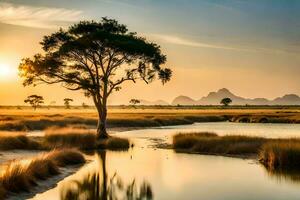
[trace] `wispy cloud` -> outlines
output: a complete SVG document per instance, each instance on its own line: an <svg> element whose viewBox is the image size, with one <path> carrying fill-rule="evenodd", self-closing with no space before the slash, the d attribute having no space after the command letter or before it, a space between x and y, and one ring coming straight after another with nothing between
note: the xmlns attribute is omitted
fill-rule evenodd
<svg viewBox="0 0 300 200"><path fill-rule="evenodd" d="M211 48L218 49L235 50L241 50L240 48L236 48L227 46L217 45L205 43L199 42L194 41L183 38L177 36L167 35L153 34L151 35L158 39L168 43L179 45L189 46L194 47L198 47Z"/></svg>
<svg viewBox="0 0 300 200"><path fill-rule="evenodd" d="M252 52L256 52L275 53L288 53L295 54L300 52L298 51L293 51L285 49L275 48L254 47L242 46L237 46L239 45L234 46L220 45L219 44L205 43L200 42L191 40L176 36L159 34L150 34L152 37L163 42L170 43L170 44L188 46L192 47L207 48L217 49L224 50L243 51Z"/></svg>
<svg viewBox="0 0 300 200"><path fill-rule="evenodd" d="M67 22L71 22L80 20L82 11L78 10L72 10L63 8L43 7L37 7L21 5L17 5L9 3L0 3L0 22L3 23L16 25L33 27L44 28L51 28L55 27L59 24Z"/></svg>

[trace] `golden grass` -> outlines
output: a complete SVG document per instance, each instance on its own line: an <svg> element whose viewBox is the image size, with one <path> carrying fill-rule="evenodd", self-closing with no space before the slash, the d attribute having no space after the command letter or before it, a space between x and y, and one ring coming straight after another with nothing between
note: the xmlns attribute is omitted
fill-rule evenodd
<svg viewBox="0 0 300 200"><path fill-rule="evenodd" d="M259 155L260 160L268 169L273 170L285 170L289 169L292 170L296 169L300 170L300 139L289 139L291 140L281 141L276 141L268 143L262 146Z"/></svg>
<svg viewBox="0 0 300 200"><path fill-rule="evenodd" d="M69 127L67 128L56 128L47 129L45 134L43 146L48 148L73 147L86 150L97 149L112 149L110 150L119 149L128 149L130 145L129 140L120 138L113 137L109 137L109 138L101 141L97 139L95 131L90 130L86 129Z"/></svg>
<svg viewBox="0 0 300 200"><path fill-rule="evenodd" d="M30 160L24 160L14 161L5 166L0 175L0 196L4 197L9 192L15 192L15 193L24 191L27 192L34 186L38 185L37 181L42 179L42 180L54 175L59 174L59 167L69 165L76 164L80 164L85 162L83 155L79 151L71 149L63 149L61 150L55 150L51 152L40 155Z"/></svg>
<svg viewBox="0 0 300 200"><path fill-rule="evenodd" d="M173 148L177 151L183 151L192 153L215 154L230 155L234 155L257 154L260 148L264 143L268 141L268 139L260 137L238 136L219 136L214 133L188 133L186 134L178 134L173 137Z"/></svg>
<svg viewBox="0 0 300 200"><path fill-rule="evenodd" d="M22 149L39 149L40 147L39 143L29 138L22 132L15 132L1 131L0 134L0 150Z"/></svg>
<svg viewBox="0 0 300 200"><path fill-rule="evenodd" d="M95 132L86 129L67 127L69 128L52 128L48 129L45 131L44 142L44 146L51 147L49 148L66 147L76 147L82 149L95 149L97 140Z"/></svg>
<svg viewBox="0 0 300 200"><path fill-rule="evenodd" d="M50 152L47 154L47 158L54 161L54 163L58 166L63 167L67 165L72 165L82 163L86 162L85 161L85 159L82 154L78 150L74 149L63 149L59 150L54 150Z"/></svg>
<svg viewBox="0 0 300 200"><path fill-rule="evenodd" d="M227 120L236 122L285 123L300 123L300 111L299 107L290 107L286 106L268 107L231 107L228 109L221 109L217 107L202 106L204 107L143 107L135 109L129 109L126 107L109 108L108 113L108 127L142 127L170 125L190 124L196 122L208 122L227 121ZM98 115L95 109L41 109L37 111L30 109L18 110L13 108L9 109L0 109L0 130L16 131L37 130L43 130L52 126L65 127L69 125L82 125L95 127L98 119Z"/></svg>
<svg viewBox="0 0 300 200"><path fill-rule="evenodd" d="M177 152L196 153L204 154L223 155L229 155L242 156L257 155L261 163L265 165L268 170L280 172L281 173L288 170L300 170L300 138L272 139L259 137L239 136L219 136L213 133L191 133L181 134L183 133L173 136L173 147Z"/></svg>

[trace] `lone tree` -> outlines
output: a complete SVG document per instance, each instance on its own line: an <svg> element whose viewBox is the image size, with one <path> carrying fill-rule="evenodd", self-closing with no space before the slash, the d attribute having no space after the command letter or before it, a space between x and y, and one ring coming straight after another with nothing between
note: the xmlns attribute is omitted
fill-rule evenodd
<svg viewBox="0 0 300 200"><path fill-rule="evenodd" d="M149 83L156 78L160 79L163 84L170 80L172 72L170 68L163 68L162 65L166 63L166 56L161 52L160 48L157 44L149 42L144 38L139 36L135 33L128 31L126 25L120 24L115 20L106 18L102 18L101 22L89 21L83 21L70 27L66 30L61 29L57 32L45 37L41 43L44 53L34 55L33 58L27 58L23 59L19 66L20 76L24 78L23 86L25 86L43 83L50 84L61 83L62 86L70 90L83 90L86 96L91 96L97 109L99 117L97 128L97 133L99 138L107 138L108 136L106 129L107 107L107 101L112 92L120 90L123 83L127 81L135 82L139 80Z"/></svg>
<svg viewBox="0 0 300 200"><path fill-rule="evenodd" d="M224 106L228 106L231 102L232 104L232 100L229 98L223 98L220 103L224 105Z"/></svg>
<svg viewBox="0 0 300 200"><path fill-rule="evenodd" d="M70 102L73 102L73 99L69 98L64 98L64 104L66 108L66 109L70 109Z"/></svg>
<svg viewBox="0 0 300 200"><path fill-rule="evenodd" d="M128 102L135 108L137 107L134 107L138 104L140 104L140 100L136 99L132 99Z"/></svg>
<svg viewBox="0 0 300 200"><path fill-rule="evenodd" d="M88 105L87 104L83 102L82 105L82 106L84 109L88 108Z"/></svg>
<svg viewBox="0 0 300 200"><path fill-rule="evenodd" d="M31 95L27 97L24 101L25 103L29 103L34 109L35 110L37 110L35 109L41 105L39 104L43 104L44 102L44 98L42 96L36 95Z"/></svg>

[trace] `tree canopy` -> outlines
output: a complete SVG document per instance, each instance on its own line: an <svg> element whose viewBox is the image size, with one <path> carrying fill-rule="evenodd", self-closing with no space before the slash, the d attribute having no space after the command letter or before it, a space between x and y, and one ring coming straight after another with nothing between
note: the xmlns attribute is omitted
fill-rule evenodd
<svg viewBox="0 0 300 200"><path fill-rule="evenodd" d="M160 68L166 61L166 56L162 54L159 46L153 43L147 42L145 38L137 36L136 33L129 32L126 26L118 23L117 21L111 19L103 18L101 22L87 21L81 22L72 26L66 31L61 29L57 32L45 37L41 43L45 54L37 54L31 59L25 57L19 67L21 77L25 78L23 85L34 85L42 82L51 84L54 83L60 83L68 89L73 90L84 89L87 95L93 95L100 89L104 93L104 86L103 82L107 81L107 93L109 94L115 90L119 90L122 83L129 80L134 82L139 79L149 83L157 76L164 83L170 80L171 72L170 68Z"/></svg>
<svg viewBox="0 0 300 200"><path fill-rule="evenodd" d="M70 102L73 102L73 99L69 98L64 98L63 101L64 99L64 104L67 109L71 108L70 107Z"/></svg>
<svg viewBox="0 0 300 200"><path fill-rule="evenodd" d="M224 106L228 106L231 102L232 104L232 100L229 98L223 98L220 103L224 105Z"/></svg>
<svg viewBox="0 0 300 200"><path fill-rule="evenodd" d="M126 81L134 81L141 80L147 83L151 82L156 78L161 80L163 84L170 80L172 73L171 69L162 67L166 62L166 57L161 51L160 46L147 40L133 32L129 32L126 26L112 19L102 18L100 22L92 21L83 21L70 27L66 30L62 29L50 35L44 37L41 43L44 53L34 55L33 58L24 58L19 66L20 76L24 78L23 86L36 85L42 83L52 84L59 83L64 87L70 90L83 90L86 96L92 97L98 111L101 124L105 126L106 116L107 99L113 91L117 91L121 89L121 85ZM104 132L105 127L102 128Z"/></svg>
<svg viewBox="0 0 300 200"><path fill-rule="evenodd" d="M44 98L42 96L36 95L31 95L27 97L24 101L26 103L28 103L35 109L41 105L39 104L43 104L44 102Z"/></svg>

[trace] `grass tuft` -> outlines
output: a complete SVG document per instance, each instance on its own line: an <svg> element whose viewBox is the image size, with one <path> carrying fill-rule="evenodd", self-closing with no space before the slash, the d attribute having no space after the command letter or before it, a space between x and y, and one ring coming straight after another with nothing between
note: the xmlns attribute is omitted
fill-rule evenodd
<svg viewBox="0 0 300 200"><path fill-rule="evenodd" d="M68 165L73 165L83 163L85 162L85 159L83 155L78 150L74 149L62 149L58 150L54 150L50 152L47 154L47 158L54 161L56 165L62 167Z"/></svg>
<svg viewBox="0 0 300 200"><path fill-rule="evenodd" d="M41 179L43 180L49 177L54 175L59 174L59 167L69 165L76 164L80 164L85 162L83 155L79 151L71 149L63 149L61 150L55 150L49 153L46 153L36 157L36 158L29 160L24 160L14 161L5 166L4 167L0 175L0 197L5 197L8 192L28 192L32 187L37 185L37 181Z"/></svg>
<svg viewBox="0 0 300 200"><path fill-rule="evenodd" d="M91 130L75 128L70 127L68 128L55 128L47 129L45 135L44 139L45 143L44 145L49 148L50 148L73 147L86 150L94 149L98 148L103 149L109 149L113 150L124 149L128 149L130 145L129 140L121 138L111 137L102 141L97 139L96 133L91 131Z"/></svg>
<svg viewBox="0 0 300 200"><path fill-rule="evenodd" d="M186 134L178 134L173 137L173 146L176 151L183 151L193 153L216 154L242 155L243 154L257 154L260 148L267 140L267 139L259 137L239 136L219 136L213 133L190 133Z"/></svg>
<svg viewBox="0 0 300 200"><path fill-rule="evenodd" d="M96 139L96 134L89 130L80 128L74 128L68 127L70 128L51 128L46 130L44 139L45 143L45 146L52 148L70 147L74 147L87 150L88 149L95 149L96 145L97 137Z"/></svg>
<svg viewBox="0 0 300 200"><path fill-rule="evenodd" d="M40 147L39 143L29 138L22 132L0 132L0 150L22 149L39 149Z"/></svg>
<svg viewBox="0 0 300 200"><path fill-rule="evenodd" d="M259 154L260 161L269 169L272 170L280 170L284 169L285 170L289 169L291 170L296 169L300 169L300 140L298 139L289 139L291 140L285 142L279 141L275 142L271 142L264 145L263 146Z"/></svg>

